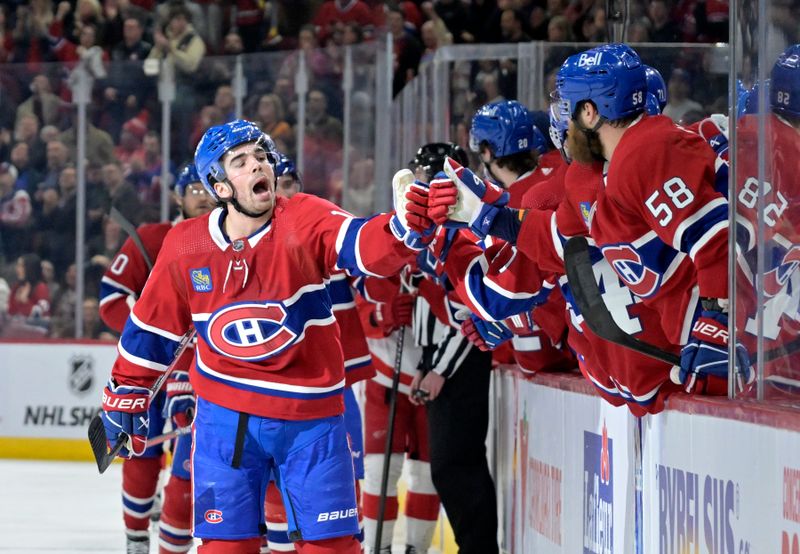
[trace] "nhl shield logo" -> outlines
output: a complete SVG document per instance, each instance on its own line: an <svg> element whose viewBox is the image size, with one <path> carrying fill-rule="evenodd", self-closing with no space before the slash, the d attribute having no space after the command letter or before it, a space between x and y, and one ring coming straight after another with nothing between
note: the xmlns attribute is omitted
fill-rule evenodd
<svg viewBox="0 0 800 554"><path fill-rule="evenodd" d="M93 358L88 355L77 355L70 358L69 364L70 370L68 378L68 384L71 391L78 396L83 396L91 391L93 383Z"/></svg>

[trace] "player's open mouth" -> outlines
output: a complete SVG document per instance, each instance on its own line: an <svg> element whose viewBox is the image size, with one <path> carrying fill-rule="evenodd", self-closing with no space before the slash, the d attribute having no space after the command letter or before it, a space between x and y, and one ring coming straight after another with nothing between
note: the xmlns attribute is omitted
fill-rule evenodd
<svg viewBox="0 0 800 554"><path fill-rule="evenodd" d="M257 180L254 185L252 189L255 195L259 196L267 192L271 192L269 185L268 179L266 177L262 177Z"/></svg>

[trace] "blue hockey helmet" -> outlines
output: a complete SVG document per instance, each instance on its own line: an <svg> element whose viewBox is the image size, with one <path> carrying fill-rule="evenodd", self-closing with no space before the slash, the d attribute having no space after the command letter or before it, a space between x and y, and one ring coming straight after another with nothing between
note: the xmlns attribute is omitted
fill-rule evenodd
<svg viewBox="0 0 800 554"><path fill-rule="evenodd" d="M225 153L236 146L250 142L255 142L260 144L268 154L271 163L275 164L275 146L270 137L266 134L255 124L246 120L235 120L228 123L210 128L205 132L197 146L195 153L195 164L201 181L209 193L216 200L220 200L212 185L227 178L221 161Z"/></svg>
<svg viewBox="0 0 800 554"><path fill-rule="evenodd" d="M276 177L286 175L290 175L296 178L298 177L295 162L290 158L284 154L276 151L277 161L275 165L275 173Z"/></svg>
<svg viewBox="0 0 800 554"><path fill-rule="evenodd" d="M796 44L786 49L778 58L772 69L768 94L770 106L775 113L786 116L800 117L800 44ZM751 97L756 96L755 90L751 93Z"/></svg>
<svg viewBox="0 0 800 554"><path fill-rule="evenodd" d="M667 103L667 86L660 72L651 66L645 65L647 91L646 110L649 115L657 115L662 113Z"/></svg>
<svg viewBox="0 0 800 554"><path fill-rule="evenodd" d="M759 102L760 88L764 87L767 99L771 104L771 84L770 79L766 79L763 83L756 81L749 90L745 88L744 92L740 92L739 101L737 105L737 116L741 117L745 115L750 115L758 113L759 109Z"/></svg>
<svg viewBox="0 0 800 554"><path fill-rule="evenodd" d="M500 158L536 148L536 141L533 120L527 108L518 101L511 100L486 104L477 111L473 118L470 133L470 149L479 153L481 143L486 142L495 158Z"/></svg>
<svg viewBox="0 0 800 554"><path fill-rule="evenodd" d="M623 44L612 44L591 49L569 57L562 65L557 74L555 99L563 104L563 109L574 118L579 103L583 101L592 101L602 118L613 121L638 114L645 109L647 90L645 67L638 55L632 48Z"/></svg>
<svg viewBox="0 0 800 554"><path fill-rule="evenodd" d="M277 151L275 152L277 159L275 166L275 176L277 177L289 175L298 183L298 189L302 192L303 184L296 166L294 160L282 153Z"/></svg>
<svg viewBox="0 0 800 554"><path fill-rule="evenodd" d="M181 197L185 194L186 187L191 184L201 182L201 180L194 163L189 161L181 170L176 181L174 190L177 195Z"/></svg>
<svg viewBox="0 0 800 554"><path fill-rule="evenodd" d="M532 118L534 126L534 148L541 155L555 147L549 137L549 128L550 120L549 111L535 110L530 110L529 112Z"/></svg>

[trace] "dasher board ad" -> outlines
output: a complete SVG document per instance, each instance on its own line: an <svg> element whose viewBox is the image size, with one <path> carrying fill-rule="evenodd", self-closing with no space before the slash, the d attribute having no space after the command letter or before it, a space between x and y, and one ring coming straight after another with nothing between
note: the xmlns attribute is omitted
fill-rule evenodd
<svg viewBox="0 0 800 554"><path fill-rule="evenodd" d="M61 439L85 439L89 421L100 407L102 390L108 378L117 353L114 343L49 343L0 343L3 384L0 388L0 437L56 438Z"/></svg>

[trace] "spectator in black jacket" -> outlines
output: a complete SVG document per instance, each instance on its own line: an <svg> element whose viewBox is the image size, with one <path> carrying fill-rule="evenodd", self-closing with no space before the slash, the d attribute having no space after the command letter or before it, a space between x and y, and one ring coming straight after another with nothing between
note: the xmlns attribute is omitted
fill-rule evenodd
<svg viewBox="0 0 800 554"><path fill-rule="evenodd" d="M111 52L111 62L104 92L106 104L105 111L108 121L104 127L117 142L123 123L138 113L147 99L153 92L153 81L144 75L142 65L152 49L152 45L143 39L143 24L137 17L127 17L123 24L123 40Z"/></svg>

